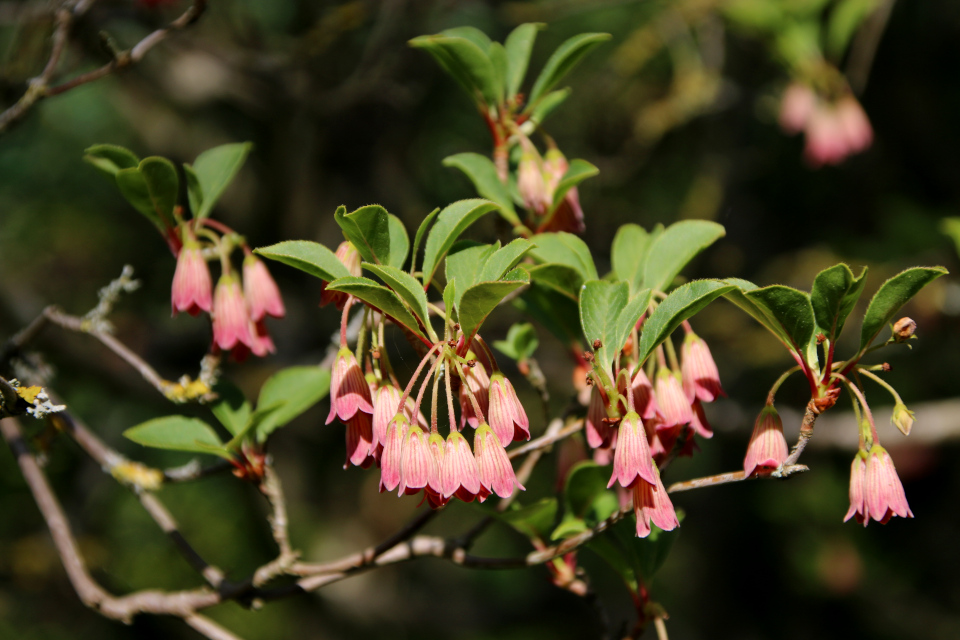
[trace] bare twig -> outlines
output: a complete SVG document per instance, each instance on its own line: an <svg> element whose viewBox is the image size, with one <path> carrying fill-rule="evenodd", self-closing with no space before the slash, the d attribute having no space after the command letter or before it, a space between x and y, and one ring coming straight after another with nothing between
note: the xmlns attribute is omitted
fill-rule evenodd
<svg viewBox="0 0 960 640"><path fill-rule="evenodd" d="M204 616L195 613L185 617L184 621L190 626L200 633L213 640L242 640L240 637L227 630Z"/></svg>
<svg viewBox="0 0 960 640"><path fill-rule="evenodd" d="M508 453L508 457L512 459L530 452L536 451L547 448L554 443L567 437L578 431L582 430L584 422L580 419L573 423L554 432L550 427L544 435L516 448L511 449ZM551 428L555 422L555 421L551 423Z"/></svg>
<svg viewBox="0 0 960 640"><path fill-rule="evenodd" d="M268 583L276 577L285 574L296 561L299 554L292 550L289 540L288 527L288 520L284 493L279 478L269 458L264 469L265 474L259 488L266 497L271 506L272 511L268 518L273 536L279 548L279 555L275 560L259 568L255 573L252 580L252 586L258 587Z"/></svg>
<svg viewBox="0 0 960 640"><path fill-rule="evenodd" d="M747 480L773 478L778 479L787 478L794 474L804 472L809 470L808 466L796 464L794 465L785 465L779 469L760 471L748 477L742 470L698 478L671 484L667 489L668 494Z"/></svg>
<svg viewBox="0 0 960 640"><path fill-rule="evenodd" d="M820 412L813 400L810 400L805 410L804 416L802 420L798 440L789 455L784 462L782 466L784 467L796 464L796 463L813 434L814 426Z"/></svg>

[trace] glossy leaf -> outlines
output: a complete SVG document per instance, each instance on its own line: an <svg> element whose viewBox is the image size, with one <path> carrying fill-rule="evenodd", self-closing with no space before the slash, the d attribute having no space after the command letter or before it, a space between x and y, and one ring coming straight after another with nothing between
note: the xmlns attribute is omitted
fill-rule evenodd
<svg viewBox="0 0 960 640"><path fill-rule="evenodd" d="M598 279L598 275L589 249L583 240L572 234L564 232L550 232L534 235L532 240L536 246L530 253L533 258L543 264L559 264L566 265L576 270L585 281Z"/></svg>
<svg viewBox="0 0 960 640"><path fill-rule="evenodd" d="M530 120L538 125L542 124L547 117L569 97L571 90L569 87L559 90L553 91L543 96L539 101L530 111Z"/></svg>
<svg viewBox="0 0 960 640"><path fill-rule="evenodd" d="M353 295L388 316L397 323L420 337L426 341L417 321L394 292L370 279L362 277L342 277L327 284L327 291L341 291Z"/></svg>
<svg viewBox="0 0 960 640"><path fill-rule="evenodd" d="M256 249L254 253L299 269L328 282L350 276L349 272L344 264L337 258L336 254L325 246L316 242L300 240L296 241L286 241L273 245Z"/></svg>
<svg viewBox="0 0 960 640"><path fill-rule="evenodd" d="M557 291L576 303L579 299L579 295L584 279L579 271L570 266L557 264L544 264L533 266L527 265L523 267L528 271L532 280Z"/></svg>
<svg viewBox="0 0 960 640"><path fill-rule="evenodd" d="M822 271L815 277L810 296L817 325L830 341L834 342L841 332L848 316L853 309L863 290L867 270L865 266L859 277L854 277L853 273L846 264L839 264Z"/></svg>
<svg viewBox="0 0 960 640"><path fill-rule="evenodd" d="M457 305L465 290L481 281L481 272L485 263L499 248L499 243L492 245L480 244L459 249L460 243L454 246L445 261L445 277L447 281L456 280L458 284L455 299Z"/></svg>
<svg viewBox="0 0 960 640"><path fill-rule="evenodd" d="M346 239L353 243L364 261L376 264L390 264L391 242L391 232L389 216L388 212L380 205L368 205L345 215L345 207L338 208L334 215L336 222L341 228Z"/></svg>
<svg viewBox="0 0 960 640"><path fill-rule="evenodd" d="M520 221L507 188L499 179L495 165L488 157L476 153L466 152L449 156L442 161L444 166L457 168L461 171L471 180L479 195L498 204L502 215L513 224L519 224Z"/></svg>
<svg viewBox="0 0 960 640"><path fill-rule="evenodd" d="M539 341L536 330L531 323L516 323L509 328L505 341L494 341L493 346L513 360L520 362L532 356L539 345Z"/></svg>
<svg viewBox="0 0 960 640"><path fill-rule="evenodd" d="M641 365L663 341L667 339L681 324L683 320L690 318L718 297L735 289L734 285L718 280L696 280L678 287L659 303L657 307L644 322L639 345L639 359Z"/></svg>
<svg viewBox="0 0 960 640"><path fill-rule="evenodd" d="M783 285L773 285L745 292L745 296L760 307L779 329L778 333L787 338L788 344L811 364L807 348L814 336L816 323L813 308L809 294Z"/></svg>
<svg viewBox="0 0 960 640"><path fill-rule="evenodd" d="M328 394L330 385L330 369L318 366L296 366L281 370L269 378L261 388L257 404L259 410L263 408L277 407L262 419L256 427L257 440L263 442L271 432L287 424L313 406Z"/></svg>
<svg viewBox="0 0 960 640"><path fill-rule="evenodd" d="M601 33L585 33L572 37L566 41L551 55L537 79L530 93L528 101L529 105L536 104L539 99L548 92L570 71L579 63L588 52L598 45L611 38L611 34Z"/></svg>
<svg viewBox="0 0 960 640"><path fill-rule="evenodd" d="M548 287L532 282L530 286L521 294L520 298L513 302L514 306L529 315L557 337L565 345L575 345L579 348L582 331L579 321L579 309L576 301Z"/></svg>
<svg viewBox="0 0 960 640"><path fill-rule="evenodd" d="M419 281L409 274L394 267L373 265L364 262L363 267L378 276L406 302L425 327L429 327L429 314L427 297Z"/></svg>
<svg viewBox="0 0 960 640"><path fill-rule="evenodd" d="M621 309L617 315L615 341L611 347L614 353L619 352L625 345L627 340L640 317L647 310L651 297L651 290L645 289L631 296L626 306Z"/></svg>
<svg viewBox="0 0 960 640"><path fill-rule="evenodd" d="M187 189L188 203L191 211L194 215L201 209L203 202L203 189L195 171L191 165L184 163L183 166Z"/></svg>
<svg viewBox="0 0 960 640"><path fill-rule="evenodd" d="M576 464L570 471L566 479L563 497L564 515L563 520L551 536L555 540L580 532L613 514L619 507L617 495L606 487L609 476L609 470L591 461L583 461Z"/></svg>
<svg viewBox="0 0 960 640"><path fill-rule="evenodd" d="M649 246L644 268L644 276L642 288L649 288L655 291L666 291L674 279L693 258L706 248L725 235L724 227L716 223L702 220L685 220L673 224L666 228Z"/></svg>
<svg viewBox="0 0 960 640"><path fill-rule="evenodd" d="M175 166L168 159L156 156L143 159L139 166L139 171L144 178L150 200L155 210L168 227L176 226L173 214L179 194L179 179Z"/></svg>
<svg viewBox="0 0 960 640"><path fill-rule="evenodd" d="M423 269L423 280L425 288L430 283L438 266L459 236L480 217L499 207L495 203L482 199L472 199L459 201L448 206L441 211L427 237L425 247Z"/></svg>
<svg viewBox="0 0 960 640"><path fill-rule="evenodd" d="M125 437L137 443L148 447L197 453L213 453L229 459L229 455L223 448L223 444L212 428L201 420L177 415L152 419L123 431Z"/></svg>
<svg viewBox="0 0 960 640"><path fill-rule="evenodd" d="M199 209L194 209L195 216L200 219L208 217L227 186L233 181L246 159L253 146L250 142L221 145L207 150L197 157L192 166L202 191L203 198Z"/></svg>
<svg viewBox="0 0 960 640"><path fill-rule="evenodd" d="M441 35L423 36L412 39L410 45L427 51L461 86L473 99L483 101L491 105L496 104L498 96L495 70L486 50L477 44L475 37L470 39L460 36Z"/></svg>
<svg viewBox="0 0 960 640"><path fill-rule="evenodd" d="M624 224L617 232L614 238L611 251L611 259L613 270L617 278L628 283L632 295L642 288L646 255L651 239L651 234L637 224Z"/></svg>
<svg viewBox="0 0 960 640"><path fill-rule="evenodd" d="M537 32L544 25L537 23L526 23L518 26L509 34L504 43L507 56L506 90L508 99L512 99L517 95L525 77Z"/></svg>
<svg viewBox="0 0 960 640"><path fill-rule="evenodd" d="M445 307L445 322L449 324L450 323L456 322L456 311L455 307L456 287L456 283L455 279L451 279L446 283L443 293L443 299Z"/></svg>
<svg viewBox="0 0 960 640"><path fill-rule="evenodd" d="M128 149L120 146L107 144L98 144L85 149L83 160L90 164L109 177L114 177L119 170L139 167L140 159Z"/></svg>
<svg viewBox="0 0 960 640"><path fill-rule="evenodd" d="M559 182L553 194L553 201L548 215L552 215L563 201L568 191L587 179L595 176L599 174L599 169L591 163L581 159L575 159L570 161L568 169Z"/></svg>
<svg viewBox="0 0 960 640"><path fill-rule="evenodd" d="M118 170L115 175L117 185L122 195L133 207L147 218L163 232L164 224L160 216L156 211L145 179L137 167Z"/></svg>
<svg viewBox="0 0 960 640"><path fill-rule="evenodd" d="M411 275L415 274L418 252L423 238L430 226L436 218L440 211L440 208L436 208L426 216L419 226L416 233L411 255L411 264L410 271Z"/></svg>
<svg viewBox="0 0 960 640"><path fill-rule="evenodd" d="M482 282L472 286L464 291L457 306L457 315L464 336L471 338L477 331L491 311L496 308L505 297L520 287L529 283L529 276L523 269L516 269L505 275L502 280L490 282Z"/></svg>
<svg viewBox="0 0 960 640"><path fill-rule="evenodd" d="M605 371L611 371L611 364L618 350L616 345L619 332L618 318L619 312L627 306L629 293L628 285L622 282L616 283L595 280L584 283L579 302L581 325L588 345L593 345L598 339L602 346L595 351L595 359Z"/></svg>
<svg viewBox="0 0 960 640"><path fill-rule="evenodd" d="M503 45L497 42L492 42L487 52L490 59L494 74L493 77L493 83L496 96L495 105L503 105L505 98L505 92L506 78L508 71L508 62L507 53Z"/></svg>
<svg viewBox="0 0 960 640"><path fill-rule="evenodd" d="M633 550L633 545L632 541L625 543L619 537L615 535L613 530L624 524L633 525L627 521L622 520L608 530L596 536L587 543L586 547L603 559L621 578L627 586L631 593L636 593L638 589L638 573L640 576L639 562Z"/></svg>
<svg viewBox="0 0 960 640"><path fill-rule="evenodd" d="M558 510L558 502L556 497L547 497L532 504L520 507L515 501L508 510L501 512L494 512L497 518L505 522L525 536L545 541L549 539L550 533L554 527Z"/></svg>
<svg viewBox="0 0 960 640"><path fill-rule="evenodd" d="M916 267L904 271L886 281L871 299L862 324L860 349L861 353L870 345L877 336L891 321L900 308L928 284L939 277L948 273L944 267Z"/></svg>
<svg viewBox="0 0 960 640"><path fill-rule="evenodd" d="M248 422L253 409L240 389L229 381L221 379L212 390L217 394L218 398L210 407L214 415L225 428L234 436L240 433Z"/></svg>
<svg viewBox="0 0 960 640"><path fill-rule="evenodd" d="M524 256L534 248L534 243L522 238L517 238L501 248L497 242L498 249L483 263L480 275L480 281L491 281L500 279L517 265Z"/></svg>

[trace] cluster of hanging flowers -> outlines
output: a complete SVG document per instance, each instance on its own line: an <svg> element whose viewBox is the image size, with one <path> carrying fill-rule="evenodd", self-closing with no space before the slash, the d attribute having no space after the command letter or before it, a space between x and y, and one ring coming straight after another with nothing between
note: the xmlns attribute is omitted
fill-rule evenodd
<svg viewBox="0 0 960 640"><path fill-rule="evenodd" d="M805 132L805 158L814 167L839 164L847 157L869 148L873 139L873 131L867 116L857 99L847 91L835 100L823 99L807 83L795 82L788 86L782 97L779 121L782 129L789 134Z"/></svg>
<svg viewBox="0 0 960 640"><path fill-rule="evenodd" d="M525 208L531 213L538 233L552 231L556 232L561 231L579 234L585 230L584 217L576 187L570 188L562 197L559 202L555 202L559 183L569 168L569 163L563 154L548 137L548 151L542 157L527 137L521 137L521 145L522 153L517 172L517 187L523 200Z"/></svg>
<svg viewBox="0 0 960 640"><path fill-rule="evenodd" d="M281 318L285 315L285 308L278 288L265 264L251 252L240 236L222 224L206 218L200 221L181 222L176 230L180 241L176 250L177 264L172 283L171 297L172 313L185 312L195 317L202 312L210 314L213 328L212 351L230 351L236 360L242 360L250 353L261 357L276 350L265 323L266 316ZM207 262L209 256L221 263L221 275L214 290ZM242 265L242 277L233 266L230 255L236 247L241 247L245 255Z"/></svg>

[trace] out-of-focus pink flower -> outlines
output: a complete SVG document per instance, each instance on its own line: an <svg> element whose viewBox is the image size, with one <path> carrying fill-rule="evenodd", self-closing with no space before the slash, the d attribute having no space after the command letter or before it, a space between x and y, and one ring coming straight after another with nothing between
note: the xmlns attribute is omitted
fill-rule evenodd
<svg viewBox="0 0 960 640"><path fill-rule="evenodd" d="M804 130L818 100L814 90L804 83L792 82L784 92L781 101L781 107L779 117L779 124L784 131L789 134L795 134Z"/></svg>
<svg viewBox="0 0 960 640"><path fill-rule="evenodd" d="M380 491L391 491L397 488L400 482L403 444L410 426L409 420L402 414L397 413L388 423L380 461L381 469Z"/></svg>
<svg viewBox="0 0 960 640"><path fill-rule="evenodd" d="M401 466L400 479L398 491L400 495L410 495L415 493L431 484L436 484L439 471L437 468L436 461L430 450L427 435L418 425L413 425L408 430L404 439L401 455Z"/></svg>
<svg viewBox="0 0 960 640"><path fill-rule="evenodd" d="M266 314L281 319L285 314L285 308L279 290L266 265L262 260L251 254L244 259L243 268L243 287L251 318L255 322L261 321Z"/></svg>
<svg viewBox="0 0 960 640"><path fill-rule="evenodd" d="M440 480L443 495L446 499L455 496L465 502L471 502L480 492L479 470L474 456L469 444L464 436L458 432L451 430L446 440L446 448L441 469Z"/></svg>
<svg viewBox="0 0 960 640"><path fill-rule="evenodd" d="M846 96L834 105L822 103L817 106L807 125L806 136L805 157L810 164L815 167L838 164L848 156L859 152L869 147L872 142L873 135L872 128L867 117L859 103L851 96Z"/></svg>
<svg viewBox="0 0 960 640"><path fill-rule="evenodd" d="M788 456L788 447L783 434L782 421L773 405L766 405L761 411L756 420L755 425L747 450L744 462L744 471L747 476L751 476L758 468L774 469L778 468Z"/></svg>
<svg viewBox="0 0 960 640"><path fill-rule="evenodd" d="M618 434L613 466L613 472L608 483L608 488L613 486L617 481L625 488L630 487L637 481L645 481L651 484L655 484L656 474L644 426L639 415L631 410L621 421Z"/></svg>
<svg viewBox="0 0 960 640"><path fill-rule="evenodd" d="M847 155L851 155L866 149L873 143L873 130L868 118L860 103L852 95L846 95L835 104L836 116L844 133L847 144Z"/></svg>
<svg viewBox="0 0 960 640"><path fill-rule="evenodd" d="M255 344L251 351L258 356L264 356L268 353L276 353L276 348L269 334L264 321L262 320L253 323L252 335L253 335Z"/></svg>
<svg viewBox="0 0 960 640"><path fill-rule="evenodd" d="M518 168L517 187L526 209L538 216L544 215L550 205L551 200L544 177L542 163L533 150L523 152Z"/></svg>
<svg viewBox="0 0 960 640"><path fill-rule="evenodd" d="M490 379L484 366L479 361L472 367L464 367L465 380L461 384L459 392L459 399L461 408L460 423L461 430L467 424L474 428L478 427L479 421L469 392L471 391L485 417L489 413L489 406Z"/></svg>
<svg viewBox="0 0 960 640"><path fill-rule="evenodd" d="M359 253L354 245L348 241L344 241L338 247L335 253L336 256L344 265L351 276L358 277L362 275L361 258ZM337 309L342 309L349 295L343 292L329 291L326 288L327 282L323 282L320 298L320 306L325 306L333 301Z"/></svg>
<svg viewBox="0 0 960 640"><path fill-rule="evenodd" d="M656 396L658 406L664 422L659 427L666 428L686 424L692 421L693 417L691 405L678 377L671 369L661 368L658 372L656 378Z"/></svg>
<svg viewBox="0 0 960 640"><path fill-rule="evenodd" d="M176 316L179 311L184 311L195 317L202 311L210 312L213 306L212 293L212 282L209 269L197 243L188 239L188 243L180 251L172 284L171 300L172 306L172 315Z"/></svg>
<svg viewBox="0 0 960 640"><path fill-rule="evenodd" d="M474 452L478 467L481 490L478 497L482 503L492 492L504 499L513 493L515 487L525 490L517 479L507 454L499 438L488 424L480 424L475 433L474 442Z"/></svg>
<svg viewBox="0 0 960 640"><path fill-rule="evenodd" d="M589 446L593 448L599 448L605 446L611 440L613 431L605 420L607 418L606 405L601 392L595 384L591 389L590 402L588 407L585 425L586 438Z"/></svg>
<svg viewBox="0 0 960 640"><path fill-rule="evenodd" d="M548 219L538 227L537 232L561 231L579 234L585 230L584 218L577 187L572 187L566 193L562 201L556 205L556 209ZM544 160L544 167L547 180L548 208L556 198L556 190L562 177L567 172L569 165L563 154L556 147L547 151Z"/></svg>
<svg viewBox="0 0 960 640"><path fill-rule="evenodd" d="M530 440L529 421L524 409L517 396L511 382L501 372L497 371L492 374L490 378L489 409L487 418L491 427L500 439L501 444L505 447L516 440Z"/></svg>
<svg viewBox="0 0 960 640"><path fill-rule="evenodd" d="M670 531L679 526L679 522L673 505L663 485L657 471L655 484L641 479L634 484L633 490L634 510L637 522L636 528L637 536L643 538L648 536L652 530L650 524L651 520L656 526L665 531Z"/></svg>
<svg viewBox="0 0 960 640"><path fill-rule="evenodd" d="M371 400L369 387L357 362L355 357L349 349L342 347L338 353L332 372L330 391L331 408L325 423L330 424L336 416L345 423L359 411L372 415L374 410Z"/></svg>
<svg viewBox="0 0 960 640"><path fill-rule="evenodd" d="M375 460L374 455L375 446L372 440L372 422L371 415L362 411L357 411L352 418L346 421L346 442L347 460L344 464L344 470L351 464L365 468L371 466Z"/></svg>
<svg viewBox="0 0 960 640"><path fill-rule="evenodd" d="M704 340L691 331L686 336L681 348L681 370L683 386L689 402L693 403L695 399L705 402L712 402L719 396L725 395L720 383L719 372L708 346Z"/></svg>
<svg viewBox="0 0 960 640"><path fill-rule="evenodd" d="M869 517L884 524L895 515L901 517L914 517L907 502L903 488L891 458L885 449L879 445L874 445L870 450L865 463L866 468L863 483L863 499L867 512L863 514L863 524Z"/></svg>
<svg viewBox="0 0 960 640"><path fill-rule="evenodd" d="M246 304L239 283L233 274L225 273L219 279L215 292L212 312L213 326L213 339L216 346L225 351L234 350L235 356L242 356L248 350L260 351L260 355L265 352L259 340L253 335L253 324L249 317Z"/></svg>

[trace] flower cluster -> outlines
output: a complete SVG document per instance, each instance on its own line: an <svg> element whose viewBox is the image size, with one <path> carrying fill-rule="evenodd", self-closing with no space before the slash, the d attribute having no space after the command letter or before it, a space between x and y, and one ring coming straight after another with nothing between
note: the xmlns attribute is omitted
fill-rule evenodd
<svg viewBox="0 0 960 640"><path fill-rule="evenodd" d="M582 233L585 229L583 212L580 203L577 187L572 187L564 194L559 202L554 202L560 181L569 168L568 161L559 149L551 143L546 153L542 158L531 142L526 138L522 138L522 154L517 173L517 186L526 208L533 216L537 232L562 231L573 233Z"/></svg>
<svg viewBox="0 0 960 640"><path fill-rule="evenodd" d="M823 99L808 85L794 81L785 91L782 98L779 120L782 129L791 135L804 130L806 136L805 157L813 167L839 164L848 156L861 152L871 145L873 138L873 131L868 118L857 99L848 93L833 101Z"/></svg>
<svg viewBox="0 0 960 640"><path fill-rule="evenodd" d="M231 351L235 359L242 360L251 352L260 357L276 351L265 324L266 315L279 318L285 316L285 308L278 288L264 263L244 245L245 256L242 267L242 279L233 267L229 256L239 236L230 231L220 236L206 225L197 230L193 222L180 223L179 234L182 244L177 255L177 265L172 284L171 301L173 316L182 311L194 316L203 311L211 315L213 328L213 350ZM219 258L222 266L222 273L214 291L205 253L208 249ZM209 244L202 246L199 236ZM201 223L213 223L204 219Z"/></svg>

